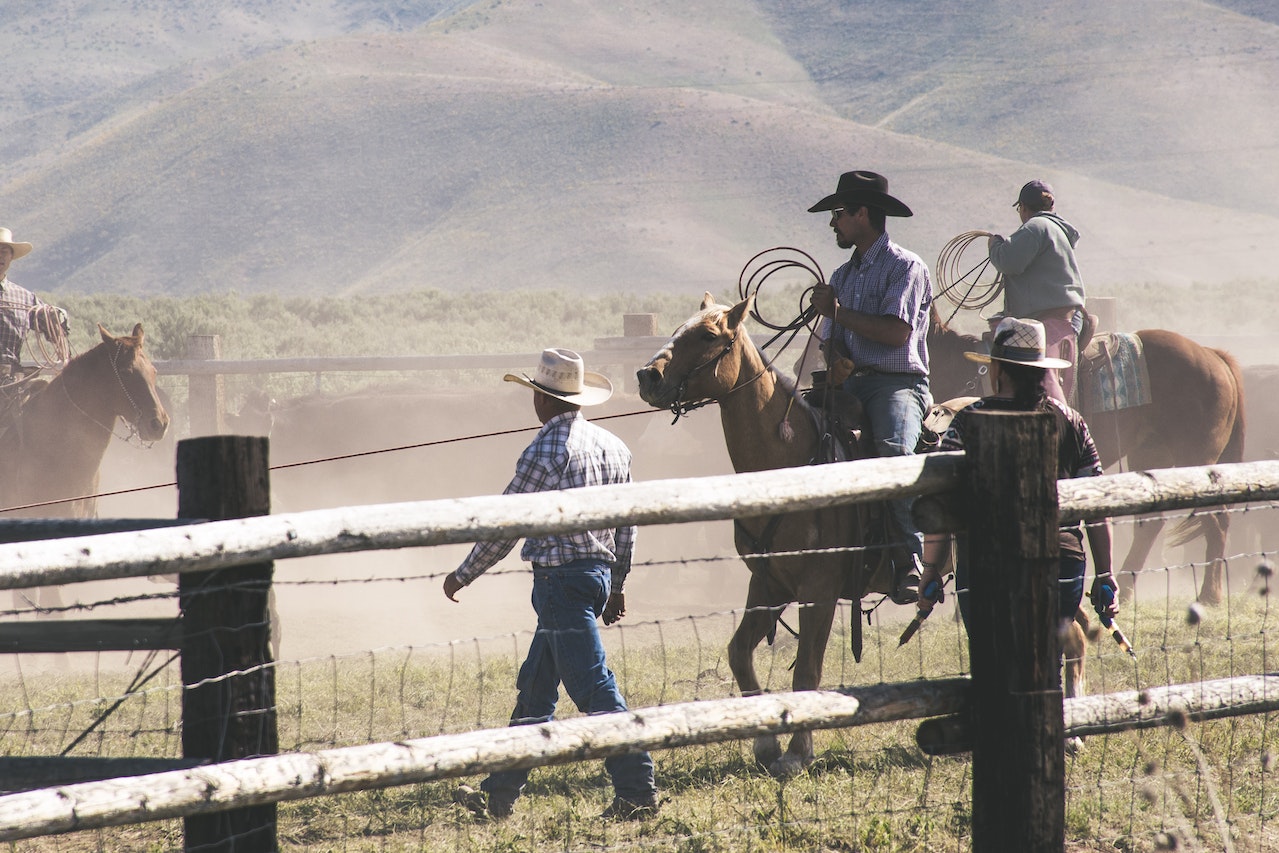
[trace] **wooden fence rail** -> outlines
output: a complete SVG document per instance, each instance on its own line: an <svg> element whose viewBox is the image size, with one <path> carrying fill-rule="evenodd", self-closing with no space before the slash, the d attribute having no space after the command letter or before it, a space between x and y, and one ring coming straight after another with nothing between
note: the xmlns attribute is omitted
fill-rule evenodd
<svg viewBox="0 0 1279 853"><path fill-rule="evenodd" d="M706 478L648 482L558 492L379 505L234 519L214 505L190 513L215 520L150 530L104 533L67 540L0 544L0 589L179 573L183 585L201 573L237 567L266 566L280 558L514 538L628 524L662 524L756 516L919 494L925 530L966 529L977 554L969 589L996 618L978 620L992 630L970 634L973 683L919 682L842 692L820 691L634 710L616 720L601 717L394 744L374 744L308 755L262 756L229 761L235 754L189 756L219 763L124 780L89 782L0 797L0 840L184 815L189 827L206 825L194 819L308 796L580 759L638 747L654 749L779 732L967 712L971 720L999 719L998 733L973 727L973 850L1061 851L1064 843L1063 734L1069 734L1060 691L1043 682L1058 654L1056 633L1044 613L1055 612L1057 525L1077 519L1279 499L1279 461L1160 471L1056 482L1046 455L1054 451L1045 416L981 412L974 420L970 452L874 460ZM1269 675L1214 690L1173 688L1164 705L1190 717L1236 713L1230 704L1243 695L1247 712L1274 708L1278 686ZM1138 700L1120 699L1085 715L1091 732L1153 724L1149 689ZM270 668L248 663L227 671L229 684ZM495 742L523 745L518 757L491 752ZM259 601L241 624L266 624ZM227 704L231 711L256 697L251 689ZM262 825L273 834L273 811Z"/></svg>
<svg viewBox="0 0 1279 853"><path fill-rule="evenodd" d="M648 525L727 519L911 495L941 495L956 488L965 461L963 453L942 453L690 479L652 481L550 493L492 496L347 507L56 540L0 544L0 590L205 570L294 557L463 543L604 528L628 523ZM1279 460L1159 470L1063 481L1058 486L1061 522L1117 515L1177 510L1279 499ZM956 514L940 501L920 509L926 531L956 530Z"/></svg>
<svg viewBox="0 0 1279 853"><path fill-rule="evenodd" d="M764 733L784 734L803 729L840 728L953 714L963 707L971 687L969 679L952 679L691 702L539 724L249 759L196 768L0 796L0 842L356 791L605 757L634 748L657 750L751 738ZM1152 688L1146 691L1065 700L1065 735L1095 735L1164 724L1171 713L1192 720L1279 710L1279 675L1219 679L1194 685Z"/></svg>

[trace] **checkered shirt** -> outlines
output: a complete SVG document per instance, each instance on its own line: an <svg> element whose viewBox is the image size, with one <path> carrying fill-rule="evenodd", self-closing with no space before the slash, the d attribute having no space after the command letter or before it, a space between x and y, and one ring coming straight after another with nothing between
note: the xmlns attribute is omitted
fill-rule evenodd
<svg viewBox="0 0 1279 853"><path fill-rule="evenodd" d="M589 422L579 411L559 414L547 421L517 462L515 474L503 494L542 492L630 482L631 453L624 443L610 432ZM543 566L558 566L580 559L592 558L611 562L612 591L620 593L630 569L636 533L635 526L621 526L614 529L587 531L527 538L521 552L522 559ZM455 574L460 583L469 584L508 554L517 540L478 542Z"/></svg>
<svg viewBox="0 0 1279 853"><path fill-rule="evenodd" d="M927 265L916 255L891 242L885 231L858 262L851 259L835 271L829 282L835 293L840 306L869 315L897 317L908 324L912 330L909 340L899 348L875 342L839 327L856 368L874 368L882 372L928 375L928 353L926 341L932 295L931 279ZM822 331L823 339L829 338L834 320L827 318Z"/></svg>
<svg viewBox="0 0 1279 853"><path fill-rule="evenodd" d="M34 327L32 309L38 305L46 304L30 291L12 282L6 278L0 279L0 363L11 365L16 368L20 363L21 352L27 332Z"/></svg>

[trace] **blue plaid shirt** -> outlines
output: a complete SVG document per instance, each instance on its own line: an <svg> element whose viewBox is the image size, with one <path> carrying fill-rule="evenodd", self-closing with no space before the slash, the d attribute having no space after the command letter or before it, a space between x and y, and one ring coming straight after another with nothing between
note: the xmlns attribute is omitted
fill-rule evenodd
<svg viewBox="0 0 1279 853"><path fill-rule="evenodd" d="M911 327L911 336L903 346L893 347L878 343L839 327L855 367L876 369L882 372L928 375L929 365L926 340L932 295L930 274L926 264L916 255L891 242L885 231L861 259L851 259L835 271L829 282L834 291L840 306L869 315L898 317ZM834 321L828 318L823 326L822 337L828 340Z"/></svg>
<svg viewBox="0 0 1279 853"><path fill-rule="evenodd" d="M503 494L551 491L630 482L631 453L624 443L610 432L589 422L579 411L558 414L547 421L517 462L515 474ZM611 562L612 591L620 592L630 569L636 533L636 526L623 526L615 529L527 538L521 552L522 559L543 566L558 566L586 557ZM454 575L465 585L469 584L508 554L517 540L478 542Z"/></svg>
<svg viewBox="0 0 1279 853"><path fill-rule="evenodd" d="M0 280L0 364L7 364L16 368L20 363L21 352L27 332L34 327L32 309L44 303L30 291L12 282L6 277Z"/></svg>

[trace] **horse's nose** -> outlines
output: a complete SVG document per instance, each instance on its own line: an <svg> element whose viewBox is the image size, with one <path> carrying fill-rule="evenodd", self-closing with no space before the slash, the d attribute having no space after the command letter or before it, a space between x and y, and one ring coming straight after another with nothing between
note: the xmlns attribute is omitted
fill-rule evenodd
<svg viewBox="0 0 1279 853"><path fill-rule="evenodd" d="M642 389L649 388L656 384L660 381L661 375L657 368L652 366L646 366L639 369L636 374L639 386Z"/></svg>

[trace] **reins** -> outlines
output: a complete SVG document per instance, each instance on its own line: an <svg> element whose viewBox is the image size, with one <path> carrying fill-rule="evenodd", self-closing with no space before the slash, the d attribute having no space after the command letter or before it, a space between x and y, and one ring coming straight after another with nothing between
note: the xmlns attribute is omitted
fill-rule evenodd
<svg viewBox="0 0 1279 853"><path fill-rule="evenodd" d="M67 380L60 383L64 395L73 408L92 423L119 440L130 443L135 436L139 437L138 446L145 448L153 446L155 442L147 442L142 440L136 424L126 418L125 423L129 431L127 435L122 436L115 432L115 423L120 417L113 418L110 425L104 424L78 404L70 392ZM109 360L116 380L126 399L132 407L136 418L141 420L142 410L130 393L119 370L118 361L124 347L122 342L117 339L115 352Z"/></svg>

